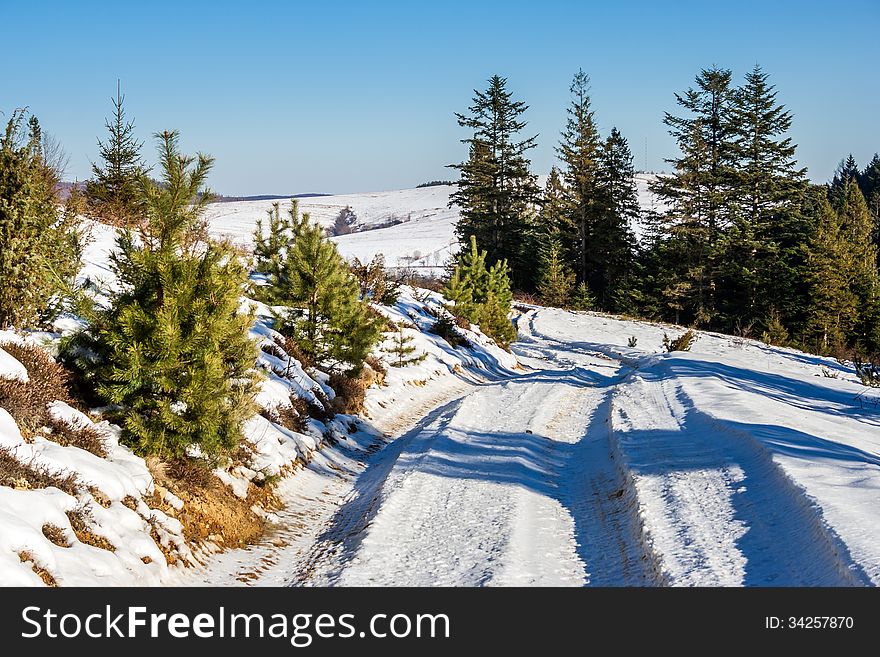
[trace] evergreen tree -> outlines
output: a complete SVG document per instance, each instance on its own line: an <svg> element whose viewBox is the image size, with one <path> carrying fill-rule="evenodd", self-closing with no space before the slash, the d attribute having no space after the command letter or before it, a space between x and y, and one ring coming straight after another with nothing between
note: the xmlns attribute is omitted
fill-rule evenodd
<svg viewBox="0 0 880 657"><path fill-rule="evenodd" d="M86 351L69 350L92 379L99 396L116 408L126 439L139 453L178 457L188 454L192 445L208 456L234 449L241 435L241 425L255 410L256 375L254 370L256 348L248 333L253 318L238 312L247 277L238 254L229 244L203 240L203 212L211 196L204 185L213 162L208 156L188 157L179 154L177 132L157 133L163 177L157 184L143 176L140 182L140 206L145 214L137 238L131 230L120 230L112 263L121 288L111 296L110 308L96 312L89 333L80 335L72 346L85 345Z"/></svg>
<svg viewBox="0 0 880 657"><path fill-rule="evenodd" d="M574 275L569 269L563 257L561 246L558 239L552 238L542 252L541 263L541 273L537 290L546 305L563 308L567 306L574 284Z"/></svg>
<svg viewBox="0 0 880 657"><path fill-rule="evenodd" d="M828 187L828 191L829 197L835 209L839 209L843 205L846 190L847 182L853 180L858 181L860 177L860 171L857 163L851 153L846 158L840 161L831 182Z"/></svg>
<svg viewBox="0 0 880 657"><path fill-rule="evenodd" d="M541 199L541 206L535 231L538 244L542 246L547 246L549 236L554 236L559 239L564 235L570 236L575 230L571 221L572 209L570 203L570 196L561 177L559 170L554 166L550 172Z"/></svg>
<svg viewBox="0 0 880 657"><path fill-rule="evenodd" d="M85 189L86 209L90 217L118 226L132 227L142 218L141 199L139 192L139 181L145 170L140 154L143 143L134 137L134 122L126 121L123 104L125 99L117 85L117 98L112 100L114 108L113 117L104 121L109 135L107 141L97 141L102 164L92 164L93 179L87 181Z"/></svg>
<svg viewBox="0 0 880 657"><path fill-rule="evenodd" d="M585 311L594 309L596 305L596 300L586 284L582 281L576 286L572 295L570 304L573 309L578 310Z"/></svg>
<svg viewBox="0 0 880 657"><path fill-rule="evenodd" d="M665 277L669 282L663 292L665 303L679 315L683 312L685 321L703 324L710 322L716 314L716 292L718 273L718 244L723 229L737 217L737 210L732 198L736 154L734 129L730 120L732 96L730 70L714 68L702 70L696 79L697 87L676 95L677 103L690 114L681 118L667 113L664 120L681 151L681 157L666 160L675 167L672 175L658 178L650 188L669 208L664 214L664 237L675 242L668 250L673 259L666 263L667 270Z"/></svg>
<svg viewBox="0 0 880 657"><path fill-rule="evenodd" d="M412 356L416 351L416 347L411 344L413 340L412 336L406 333L403 324L398 324L397 331L392 339L391 346L387 353L392 356L392 365L395 367L403 367L423 361L427 356L426 352L416 356Z"/></svg>
<svg viewBox="0 0 880 657"><path fill-rule="evenodd" d="M856 324L858 317L857 308L858 300L852 286L852 263L850 259L845 229L838 214L823 195L817 202L817 227L809 245L809 254L805 268L806 279L810 287L810 302L803 338L809 348L820 353L827 353L844 347Z"/></svg>
<svg viewBox="0 0 880 657"><path fill-rule="evenodd" d="M273 294L279 289L283 289L286 283L285 272L287 251L292 236L298 229L299 222L308 221L309 215L305 214L300 218L298 199L292 199L286 218L281 216L279 203L275 203L267 212L268 218L268 233L264 235L265 226L260 218L257 219L253 236L254 244L254 270L265 277L266 284L258 287L258 294L264 301L274 302Z"/></svg>
<svg viewBox="0 0 880 657"><path fill-rule="evenodd" d="M745 78L745 84L734 94L731 112L735 166L732 191L737 210L721 246L724 261L719 293L728 330L736 322L751 324L759 320L770 320L770 309L779 310L794 293L791 274L799 265L800 257L791 240L801 243L808 238L797 216L805 188L805 169L798 168L795 156L796 147L787 135L793 117L776 99L776 90L768 82L768 75L757 65Z"/></svg>
<svg viewBox="0 0 880 657"><path fill-rule="evenodd" d="M80 264L82 238L76 214L76 195L72 196L64 211L60 212L55 189L58 182L57 172L46 160L43 148L43 136L38 119L32 115L29 120L27 137L22 129L26 112L17 110L9 121L0 141L0 328L37 326L48 322L61 310L64 299L69 295Z"/></svg>
<svg viewBox="0 0 880 657"><path fill-rule="evenodd" d="M598 305L604 309L618 312L633 308L632 299L635 293L635 264L636 241L630 225L639 217L640 211L631 154L626 140L615 127L603 145L599 155L599 164L596 174L597 201L596 221L590 246L593 252L598 254L592 289L596 293Z"/></svg>
<svg viewBox="0 0 880 657"><path fill-rule="evenodd" d="M529 285L533 258L525 247L534 219L534 209L539 193L534 175L530 172L527 151L535 147L536 136L518 141L517 136L527 125L520 117L529 108L524 102L514 100L507 88L507 80L496 75L489 80L489 88L484 92L476 91L468 115L456 114L459 125L473 131L472 136L461 141L469 145L469 157L467 161L451 166L461 171L457 189L451 196L450 203L460 206L460 217L456 227L457 234L462 242L473 235L486 250L489 264L506 260L510 264L516 284L522 286Z"/></svg>
<svg viewBox="0 0 880 657"><path fill-rule="evenodd" d="M455 315L465 318L471 322L479 325L483 332L505 348L516 338L516 331L508 317L511 309L512 299L510 288L510 276L506 261L495 262L490 268L486 268L487 252L478 249L475 236L470 237L470 249L462 253L458 263L444 291L444 296L454 303L453 311Z"/></svg>
<svg viewBox="0 0 880 657"><path fill-rule="evenodd" d="M271 279L269 295L275 303L288 307L279 318L279 329L281 333L293 339L307 358L324 366L351 374L359 372L372 347L378 340L380 333L380 321L370 313L369 305L359 299L359 285L333 243L325 238L323 229L319 225L310 223L306 214L299 218L297 205L293 204L285 229L292 231L286 237L288 243L279 274ZM285 241L284 231L275 241Z"/></svg>
<svg viewBox="0 0 880 657"><path fill-rule="evenodd" d="M596 179L599 166L601 145L598 131L596 127L589 92L589 77L580 69L575 75L570 88L571 98L566 125L557 152L564 165L563 177L570 196L570 222L575 232L563 235L563 246L567 251L577 274L578 281L595 285L602 274L601 263L596 263L596 256L602 255L591 249L596 215L597 183Z"/></svg>
<svg viewBox="0 0 880 657"><path fill-rule="evenodd" d="M875 224L874 235L875 244L880 244L880 154L875 154L872 159L865 168L859 177L859 186L863 194L869 209L873 215Z"/></svg>

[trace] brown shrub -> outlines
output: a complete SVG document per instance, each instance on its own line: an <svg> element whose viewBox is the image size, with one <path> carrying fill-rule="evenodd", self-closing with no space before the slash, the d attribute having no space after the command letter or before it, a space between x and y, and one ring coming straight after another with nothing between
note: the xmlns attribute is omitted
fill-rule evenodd
<svg viewBox="0 0 880 657"><path fill-rule="evenodd" d="M0 379L0 406L9 412L21 429L32 432L47 424L50 418L47 407L51 402L58 400L67 402L71 401L67 386L69 378L67 370L53 359L49 353L37 346L7 342L0 344L2 349L21 363L27 371L30 380L26 383L16 380Z"/></svg>
<svg viewBox="0 0 880 657"><path fill-rule="evenodd" d="M165 463L164 471L167 476L184 487L191 489L203 489L208 487L215 479L208 464L204 460L185 457L181 457Z"/></svg>
<svg viewBox="0 0 880 657"><path fill-rule="evenodd" d="M52 543L61 547L70 547L64 529L52 524L48 523L42 526L42 533Z"/></svg>
<svg viewBox="0 0 880 657"><path fill-rule="evenodd" d="M301 366L305 369L311 368L315 365L314 361L303 353L299 346L293 338L287 336L283 336L280 341L281 348L290 356L300 362Z"/></svg>
<svg viewBox="0 0 880 657"><path fill-rule="evenodd" d="M108 551L115 552L115 547L104 537L94 533L91 529L93 519L87 509L82 506L72 511L68 511L66 514L70 522L75 534L80 542Z"/></svg>
<svg viewBox="0 0 880 657"><path fill-rule="evenodd" d="M453 317L456 326L463 329L471 329L471 321L467 318L463 316L459 315L454 315Z"/></svg>
<svg viewBox="0 0 880 657"><path fill-rule="evenodd" d="M23 551L18 553L19 558L22 563L27 563L29 562L34 573L38 575L45 584L49 587L57 587L58 585L54 577L46 570L37 564L35 557L29 552Z"/></svg>
<svg viewBox="0 0 880 657"><path fill-rule="evenodd" d="M301 433L305 432L307 425L307 421L310 416L310 411L308 402L304 399L292 393L289 398L289 404L276 406L270 409L262 409L260 413L264 418L289 430Z"/></svg>
<svg viewBox="0 0 880 657"><path fill-rule="evenodd" d="M363 373L355 377L351 377L333 372L330 377L329 384L337 394L332 403L333 410L337 413L354 414L362 412L367 386L366 378Z"/></svg>
<svg viewBox="0 0 880 657"><path fill-rule="evenodd" d="M91 425L75 426L68 422L52 418L48 423L52 430L46 437L53 441L64 446L75 446L90 452L98 457L105 458L108 454L106 443L101 433Z"/></svg>
<svg viewBox="0 0 880 657"><path fill-rule="evenodd" d="M55 473L41 466L30 463L23 463L16 458L13 450L4 446L0 446L0 485L21 489L41 489L53 486L73 496L77 494L78 483L74 475L67 473Z"/></svg>

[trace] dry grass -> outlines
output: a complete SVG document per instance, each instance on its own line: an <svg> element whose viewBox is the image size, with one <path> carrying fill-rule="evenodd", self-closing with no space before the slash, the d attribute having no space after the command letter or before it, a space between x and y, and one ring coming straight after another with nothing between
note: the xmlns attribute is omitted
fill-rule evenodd
<svg viewBox="0 0 880 657"><path fill-rule="evenodd" d="M52 432L45 437L64 446L74 446L86 450L99 457L104 458L108 455L106 443L101 433L91 425L77 426L65 421L58 420L53 418L48 422Z"/></svg>
<svg viewBox="0 0 880 657"><path fill-rule="evenodd" d="M367 377L363 372L356 377L351 377L335 373L330 375L329 384L337 395L332 402L333 409L336 413L355 414L362 412L364 408L364 402L367 386L368 388Z"/></svg>
<svg viewBox="0 0 880 657"><path fill-rule="evenodd" d="M48 404L57 400L71 402L67 386L69 378L67 370L53 359L49 353L37 346L5 342L0 347L24 366L30 380L26 383L16 380L0 379L0 406L8 411L20 428L32 432L49 423Z"/></svg>
<svg viewBox="0 0 880 657"><path fill-rule="evenodd" d="M48 488L53 486L76 497L78 487L78 483L74 475L67 473L59 473L53 472L42 466L29 463L23 463L17 459L13 450L4 446L0 446L0 485L24 490Z"/></svg>
<svg viewBox="0 0 880 657"><path fill-rule="evenodd" d="M19 558L22 563L30 563L32 571L39 576L46 586L51 587L57 587L58 584L54 577L46 570L37 564L34 556L29 552L23 551L18 553Z"/></svg>
<svg viewBox="0 0 880 657"><path fill-rule="evenodd" d="M78 540L85 544L112 552L116 549L107 539L93 532L91 526L93 519L87 509L81 507L67 512L67 516Z"/></svg>
<svg viewBox="0 0 880 657"><path fill-rule="evenodd" d="M71 547L67 539L64 529L48 522L42 526L42 533L52 543L61 547Z"/></svg>
<svg viewBox="0 0 880 657"><path fill-rule="evenodd" d="M165 474L180 486L192 490L197 490L209 487L214 479L215 479L208 464L200 459L193 459L185 457L166 462L164 470Z"/></svg>
<svg viewBox="0 0 880 657"><path fill-rule="evenodd" d="M309 404L303 399L295 395L290 395L289 400L289 404L284 405L280 405L270 409L262 409L260 413L266 419L285 428L302 434L306 429L307 425L307 421L310 416Z"/></svg>

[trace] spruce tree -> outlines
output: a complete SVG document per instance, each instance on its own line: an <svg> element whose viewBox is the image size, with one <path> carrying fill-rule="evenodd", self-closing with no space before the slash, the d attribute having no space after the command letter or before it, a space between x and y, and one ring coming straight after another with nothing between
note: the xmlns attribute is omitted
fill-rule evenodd
<svg viewBox="0 0 880 657"><path fill-rule="evenodd" d="M64 210L60 210L56 190L59 175L47 161L43 149L43 135L38 119L32 115L28 121L28 134L24 135L25 110L17 110L12 115L0 140L0 329L15 326L21 328L46 324L57 315L73 287L74 279L79 269L82 249L82 237L76 214L76 195L72 196Z"/></svg>
<svg viewBox="0 0 880 657"><path fill-rule="evenodd" d="M399 324L387 352L392 358L391 366L398 367L403 367L421 362L427 357L426 352L416 356L411 355L416 352L416 347L411 344L413 341L413 337L405 332L405 328L403 324Z"/></svg>
<svg viewBox="0 0 880 657"><path fill-rule="evenodd" d="M109 309L96 311L90 329L72 344L87 346L86 351L68 350L94 383L97 394L114 407L126 439L139 453L175 457L185 456L195 446L203 454L212 455L229 451L238 444L242 424L255 410L256 376L255 372L256 348L248 334L253 318L238 312L247 277L238 252L229 245L204 239L203 213L211 196L204 186L213 162L208 156L185 157L179 153L177 132L157 133L163 178L157 184L142 175L139 194L142 213L138 234L128 229L120 230L112 263L121 288L111 296Z"/></svg>
<svg viewBox="0 0 880 657"><path fill-rule="evenodd" d="M103 164L92 164L93 177L85 185L86 211L91 218L122 227L133 227L142 216L140 205L142 200L139 190L139 180L146 171L140 154L143 143L134 137L134 123L125 119L124 98L117 84L117 96L112 100L114 109L113 116L104 122L109 134L106 141L98 140L99 153Z"/></svg>
<svg viewBox="0 0 880 657"><path fill-rule="evenodd" d="M727 330L736 322L750 324L760 320L770 321L770 309L780 310L795 293L791 274L798 266L801 257L796 247L807 239L798 215L805 188L805 169L798 168L795 156L796 145L786 135L791 126L793 116L776 99L777 91L768 81L769 77L758 65L745 76L745 83L733 96L731 119L734 135L734 168L732 193L737 212L722 243L724 265L720 293Z"/></svg>
<svg viewBox="0 0 880 657"><path fill-rule="evenodd" d="M734 144L735 134L731 119L731 106L733 95L730 70L714 68L702 70L696 78L696 88L691 88L684 94L676 94L676 101L688 114L680 117L667 113L664 119L681 152L680 157L665 160L675 168L672 175L660 177L650 187L668 208L663 217L665 238L675 243L664 247L672 258L665 264L668 283L663 292L667 305L676 308L676 315L684 314L684 321L699 324L709 323L716 315L716 294L719 260L719 241L723 229L730 224L737 214L732 195L734 184L736 150Z"/></svg>
<svg viewBox="0 0 880 657"><path fill-rule="evenodd" d="M586 284L583 281L578 283L571 296L570 306L574 309L584 311L593 310L596 306L596 300Z"/></svg>
<svg viewBox="0 0 880 657"><path fill-rule="evenodd" d="M279 318L279 331L293 339L306 357L324 367L352 375L359 372L372 347L378 340L380 333L380 321L370 313L368 305L360 300L358 283L332 242L326 239L322 228L308 220L308 215L298 216L298 207L293 203L286 230L288 243L279 274L271 279L269 295L276 304L288 307ZM284 241L284 233L275 240Z"/></svg>
<svg viewBox="0 0 880 657"><path fill-rule="evenodd" d="M569 254L569 258L576 271L578 281L596 285L598 279L602 277L601 266L596 260L601 254L591 248L597 213L597 172L599 168L601 145L599 134L596 127L589 92L589 77L580 69L575 75L570 88L571 97L566 125L557 152L563 164L563 178L570 195L570 223L575 231L563 235L563 246Z"/></svg>
<svg viewBox="0 0 880 657"><path fill-rule="evenodd" d="M846 158L840 161L831 182L828 187L828 194L833 206L838 209L843 205L847 183L852 180L858 181L860 177L860 171L857 163L851 152Z"/></svg>
<svg viewBox="0 0 880 657"><path fill-rule="evenodd" d="M541 264L541 272L537 290L544 303L550 306L562 308L568 305L571 293L574 286L574 276L564 259L559 238L551 237L548 244L542 251Z"/></svg>
<svg viewBox="0 0 880 657"><path fill-rule="evenodd" d="M598 305L603 309L618 312L632 310L635 293L636 240L631 227L641 214L634 177L633 158L626 140L615 127L611 133L602 146L599 156L599 164L596 174L596 214L592 240L590 246L592 251L598 254L596 270L592 278Z"/></svg>
<svg viewBox="0 0 880 657"><path fill-rule="evenodd" d="M880 245L880 154L875 154L871 160L859 176L859 185L869 209L874 217L874 243Z"/></svg>
<svg viewBox="0 0 880 657"><path fill-rule="evenodd" d="M471 137L462 140L469 148L469 160L451 166L461 171L456 191L451 195L450 204L460 207L460 217L455 229L462 243L472 235L486 249L489 264L505 260L509 263L516 285L523 286L530 284L533 256L525 247L534 222L535 207L539 193L535 176L530 172L527 151L535 147L536 137L517 139L527 124L520 118L529 107L521 101L515 101L507 86L507 79L496 76L491 77L486 92L476 91L468 114L456 114L459 125L473 131Z"/></svg>
<svg viewBox="0 0 880 657"><path fill-rule="evenodd" d="M487 269L486 265L487 251L478 249L475 236L470 237L470 248L461 254L459 261L444 291L444 296L455 304L451 310L454 314L480 326L483 332L505 348L516 338L516 331L508 317L511 309L512 297L510 286L510 275L506 261L497 262Z"/></svg>
<svg viewBox="0 0 880 657"><path fill-rule="evenodd" d="M805 268L805 278L809 285L810 304L802 337L808 348L819 353L838 351L846 346L858 320L858 300L852 285L852 264L846 231L839 215L833 208L823 193L816 201L817 219L816 230L809 244L809 253Z"/></svg>

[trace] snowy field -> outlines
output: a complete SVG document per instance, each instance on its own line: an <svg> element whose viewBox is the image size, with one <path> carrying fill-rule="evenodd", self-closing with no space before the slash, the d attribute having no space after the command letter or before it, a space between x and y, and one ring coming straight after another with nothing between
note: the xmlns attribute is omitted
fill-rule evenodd
<svg viewBox="0 0 880 657"><path fill-rule="evenodd" d="M450 195L455 186L441 185L431 187L371 193L315 197L299 199L300 208L323 226L330 227L342 208L351 207L359 219L355 226L360 232L333 238L344 257L367 261L379 253L383 253L388 267L411 267L424 274L442 275L445 266L457 249L454 227L458 217L458 209L448 207ZM241 201L211 204L207 213L212 233L218 237L229 237L242 246L250 247L257 219L264 219L274 201ZM635 178L640 206L645 211L660 210L648 187L649 182L657 177L653 174L637 174ZM642 237L644 226L637 221L632 227L637 237ZM402 222L385 228L370 229L391 221ZM281 201L282 210L286 211L291 204Z"/></svg>

